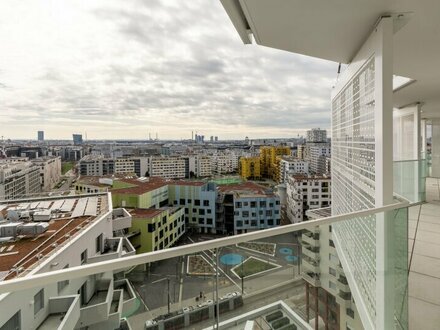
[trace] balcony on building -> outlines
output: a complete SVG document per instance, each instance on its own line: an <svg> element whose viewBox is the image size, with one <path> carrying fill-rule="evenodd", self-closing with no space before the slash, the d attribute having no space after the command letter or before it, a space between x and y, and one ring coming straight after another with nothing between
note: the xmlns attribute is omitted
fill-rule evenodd
<svg viewBox="0 0 440 330"><path fill-rule="evenodd" d="M306 243L302 245L302 253L308 257L317 261L321 260L320 259L320 255L319 253L320 249L319 246L314 246Z"/></svg>
<svg viewBox="0 0 440 330"><path fill-rule="evenodd" d="M122 208L117 208L119 209L114 209L112 212L112 217L113 231L117 232L122 230L131 228L132 222L132 218L130 214L126 209Z"/></svg>
<svg viewBox="0 0 440 330"><path fill-rule="evenodd" d="M114 309L116 303L113 301L118 301L121 295L114 296L114 283L113 279L100 279L95 284L95 291L88 301L88 302L81 306L80 313L80 318L78 322L77 326L82 328L85 327L90 326L93 324L108 321L109 315L113 313Z"/></svg>
<svg viewBox="0 0 440 330"><path fill-rule="evenodd" d="M337 282L337 286L341 292L348 293L350 292L350 290L348 282L345 276L341 275L338 278Z"/></svg>
<svg viewBox="0 0 440 330"><path fill-rule="evenodd" d="M38 328L38 330L51 330L56 329L60 330L65 329L73 329L76 325L80 317L80 299L79 295L72 295L70 296L65 296L53 297L49 298L49 308L48 315Z"/></svg>
<svg viewBox="0 0 440 330"><path fill-rule="evenodd" d="M133 255L137 252L130 242L126 237L119 237L117 238L109 238L104 240L104 246L102 251L96 255L88 258L87 261L89 263L95 263L104 261L111 260L127 256Z"/></svg>
<svg viewBox="0 0 440 330"><path fill-rule="evenodd" d="M309 245L313 247L319 247L319 240L320 236L319 232L319 228L317 228L312 231L306 230L303 231L302 235L302 239L303 245Z"/></svg>

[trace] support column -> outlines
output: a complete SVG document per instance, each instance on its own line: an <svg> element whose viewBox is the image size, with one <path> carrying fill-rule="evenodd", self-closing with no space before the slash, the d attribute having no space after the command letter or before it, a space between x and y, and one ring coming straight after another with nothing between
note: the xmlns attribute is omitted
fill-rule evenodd
<svg viewBox="0 0 440 330"><path fill-rule="evenodd" d="M393 90L392 86L393 68L393 18L382 18L376 29L376 52L375 60L377 85L375 91L376 104L378 108L375 112L375 129L376 147L375 172L376 176L375 199L375 206L379 207L393 203L393 162L392 153L393 149L392 134L393 120L392 116L393 102ZM388 214L376 214L376 293L375 297L376 312L375 329L394 329L394 245L395 241L393 223L390 219L392 212Z"/></svg>
<svg viewBox="0 0 440 330"><path fill-rule="evenodd" d="M440 178L440 119L432 119L431 124L432 129L431 148L432 165L431 176L436 178Z"/></svg>
<svg viewBox="0 0 440 330"><path fill-rule="evenodd" d="M318 287L315 287L315 330L319 330L319 300Z"/></svg>
<svg viewBox="0 0 440 330"><path fill-rule="evenodd" d="M305 282L306 296L306 319L308 324L310 320L310 312L309 293L309 286L308 282Z"/></svg>

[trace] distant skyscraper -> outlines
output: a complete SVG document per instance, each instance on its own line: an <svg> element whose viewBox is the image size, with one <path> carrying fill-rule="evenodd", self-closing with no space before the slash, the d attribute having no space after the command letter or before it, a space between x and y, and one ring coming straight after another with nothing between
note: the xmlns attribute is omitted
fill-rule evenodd
<svg viewBox="0 0 440 330"><path fill-rule="evenodd" d="M214 142L218 142L218 136L215 136L214 140L216 141Z"/></svg>
<svg viewBox="0 0 440 330"><path fill-rule="evenodd" d="M38 140L39 142L43 142L44 140L44 131L38 131Z"/></svg>
<svg viewBox="0 0 440 330"><path fill-rule="evenodd" d="M214 136L210 136L210 142L213 142L214 140Z"/></svg>
<svg viewBox="0 0 440 330"><path fill-rule="evenodd" d="M74 145L79 145L83 144L82 134L73 134L73 141Z"/></svg>

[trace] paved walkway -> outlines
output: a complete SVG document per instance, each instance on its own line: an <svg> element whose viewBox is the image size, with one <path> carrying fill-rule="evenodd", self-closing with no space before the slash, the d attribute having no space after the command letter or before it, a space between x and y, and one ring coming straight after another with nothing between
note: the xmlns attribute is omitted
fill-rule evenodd
<svg viewBox="0 0 440 330"><path fill-rule="evenodd" d="M409 242L409 267L410 271L409 276L409 330L416 330L422 329L427 330L435 330L440 329L440 179L428 178L426 183L427 203L420 206L413 207L409 209L409 226L408 230Z"/></svg>

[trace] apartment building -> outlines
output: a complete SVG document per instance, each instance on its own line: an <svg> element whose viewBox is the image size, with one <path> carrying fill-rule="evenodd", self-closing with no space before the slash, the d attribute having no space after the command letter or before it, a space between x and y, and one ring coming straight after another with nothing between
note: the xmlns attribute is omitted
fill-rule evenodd
<svg viewBox="0 0 440 330"><path fill-rule="evenodd" d="M306 141L309 143L320 143L327 142L327 132L326 130L322 130L319 128L311 128L313 129L307 131L306 134Z"/></svg>
<svg viewBox="0 0 440 330"><path fill-rule="evenodd" d="M272 190L251 182L221 185L218 188L219 192L218 207L218 222L223 223L224 232L230 234L238 234L250 232L262 229L271 228L280 225L281 214L280 198L274 194Z"/></svg>
<svg viewBox="0 0 440 330"><path fill-rule="evenodd" d="M201 233L209 233L213 234L217 233L216 222L216 206L217 192L215 184L195 181L174 181L169 183L168 187L169 199L170 204L184 208L186 228L189 230L194 230Z"/></svg>
<svg viewBox="0 0 440 330"><path fill-rule="evenodd" d="M271 178L276 180L279 172L279 163L280 159L278 156L291 156L291 151L290 147L284 146L260 146L260 151L261 175L264 177Z"/></svg>
<svg viewBox="0 0 440 330"><path fill-rule="evenodd" d="M279 161L279 174L278 178L279 178L277 182L282 183L286 183L289 174L308 174L309 170L309 162L304 160L289 156L282 156Z"/></svg>
<svg viewBox="0 0 440 330"><path fill-rule="evenodd" d="M0 204L0 214L3 219L0 229L2 241L2 251L6 249L8 253L2 255L0 270L2 280L16 279L73 267L121 258L135 254L135 250L127 239L113 236L113 223L126 228L131 225L131 217L123 208L113 213L110 194L95 194L79 198L75 197L15 200L9 204ZM109 271L89 276L82 276L72 280L64 280L29 289L19 290L1 295L0 300L0 328L5 329L74 329L78 328L101 329L115 329L121 326L122 314L131 308L137 297L129 281L116 279L117 272Z"/></svg>
<svg viewBox="0 0 440 330"><path fill-rule="evenodd" d="M200 178L204 177L208 177L212 176L212 163L211 156L199 154L195 155L187 155L182 157L185 161L185 178L189 178L196 177Z"/></svg>
<svg viewBox="0 0 440 330"><path fill-rule="evenodd" d="M308 210L329 207L331 204L331 178L325 175L321 176L312 176L303 174L301 175L289 175L287 179L286 189L287 201L287 216L292 223L296 223L307 220L306 211Z"/></svg>
<svg viewBox="0 0 440 330"><path fill-rule="evenodd" d="M129 211L132 217L132 224L128 236L132 244L136 249L137 253L143 253L165 249L173 246L184 233L185 229L184 208L180 207L165 207L157 209L153 208L149 209L130 209Z"/></svg>
<svg viewBox="0 0 440 330"><path fill-rule="evenodd" d="M211 157L212 167L212 171L214 175L220 175L229 174L237 172L238 168L238 156L234 154L226 154L216 153Z"/></svg>
<svg viewBox="0 0 440 330"><path fill-rule="evenodd" d="M246 180L249 179L254 179L252 180L260 179L262 175L261 172L261 164L260 157L242 157L241 159L240 157L239 170L239 174L242 178Z"/></svg>
<svg viewBox="0 0 440 330"><path fill-rule="evenodd" d="M79 174L86 176L103 176L115 173L115 163L114 159L105 158L101 156L97 156L87 155L80 160L79 165Z"/></svg>
<svg viewBox="0 0 440 330"><path fill-rule="evenodd" d="M40 173L40 167L34 165L30 162L8 163L0 163L0 200L8 200L32 195L41 192Z"/></svg>
<svg viewBox="0 0 440 330"><path fill-rule="evenodd" d="M304 230L302 233L302 253L301 260L302 276L305 282L306 302L306 312L309 318L322 319L325 324L332 325L328 328L339 329L344 326L348 329L362 329L362 323L350 290L345 273L338 256L333 238L331 226L318 226L311 230ZM306 217L311 220L318 219L331 216L331 207L326 208L306 210Z"/></svg>
<svg viewBox="0 0 440 330"><path fill-rule="evenodd" d="M38 166L40 170L40 183L43 191L49 191L60 181L61 175L61 156L45 156L38 158L32 160L32 164Z"/></svg>
<svg viewBox="0 0 440 330"><path fill-rule="evenodd" d="M186 176L186 169L185 160L181 157L173 156L168 157L152 157L151 162L150 177L159 177L169 179L184 179Z"/></svg>
<svg viewBox="0 0 440 330"><path fill-rule="evenodd" d="M309 162L310 160L310 170L315 174L322 174L327 173L327 159L331 157L331 146L326 143L315 143L309 144L309 142L306 146Z"/></svg>

